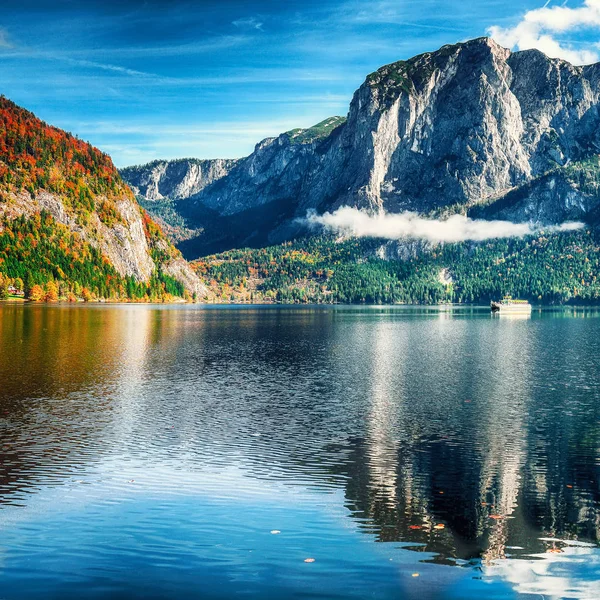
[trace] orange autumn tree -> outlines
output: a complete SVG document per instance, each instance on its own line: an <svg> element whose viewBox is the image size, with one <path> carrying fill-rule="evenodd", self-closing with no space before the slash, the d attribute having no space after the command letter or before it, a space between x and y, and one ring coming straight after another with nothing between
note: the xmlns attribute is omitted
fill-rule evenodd
<svg viewBox="0 0 600 600"><path fill-rule="evenodd" d="M30 290L28 295L29 299L36 302L41 301L45 299L45 293L44 289L40 284L36 284Z"/></svg>
<svg viewBox="0 0 600 600"><path fill-rule="evenodd" d="M54 302L58 301L59 297L58 290L58 286L52 280L46 284L46 293L45 298L46 302Z"/></svg>

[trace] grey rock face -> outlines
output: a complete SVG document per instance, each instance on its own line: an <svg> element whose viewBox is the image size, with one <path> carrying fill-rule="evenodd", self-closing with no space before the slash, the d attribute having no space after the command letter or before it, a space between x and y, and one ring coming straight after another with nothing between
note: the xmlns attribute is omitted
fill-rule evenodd
<svg viewBox="0 0 600 600"><path fill-rule="evenodd" d="M133 201L126 197L117 202L117 207L124 220L124 224L118 223L109 228L95 216L97 220L92 230L98 233L96 237L97 244L102 252L109 257L118 272L122 275L132 275L139 281L147 281L155 270L155 265L151 257L139 208ZM94 240L83 230L82 235L92 243Z"/></svg>
<svg viewBox="0 0 600 600"><path fill-rule="evenodd" d="M189 197L199 192L207 186L228 174L232 167L236 164L237 160L221 159L208 160L190 159L180 159L171 161L158 160L146 165L128 167L120 171L122 176L132 189L136 195L141 195L147 200L161 200L167 198L176 200Z"/></svg>
<svg viewBox="0 0 600 600"><path fill-rule="evenodd" d="M516 222L533 222L545 224L555 224L570 220L586 220L592 222L598 221L595 213L600 210L600 161L596 158L571 163L567 166L553 169L521 186L517 187L489 203L471 207L468 211L469 216L490 219L504 219Z"/></svg>
<svg viewBox="0 0 600 600"><path fill-rule="evenodd" d="M198 277L187 262L182 258L175 258L166 263L163 267L164 272L182 283L187 291L192 295L196 295L198 299L212 299L214 295Z"/></svg>
<svg viewBox="0 0 600 600"><path fill-rule="evenodd" d="M295 234L294 217L303 217L309 208L322 212L346 205L377 211L397 212L408 209L424 213L457 204L467 208L491 204L510 192L544 176L548 172L588 158L600 151L600 64L580 68L558 59L551 59L535 50L512 53L488 38L480 38L388 65L369 75L352 99L348 117L326 134L297 145L289 133L259 143L252 155L233 164L227 174L189 195L179 206L192 224L206 218L206 210L219 216L222 228L236 215L252 214L260 207L277 206L260 243L279 241ZM500 213L514 219L543 219L552 222L591 211L599 202L593 194L584 201L564 193L558 181L554 190L537 188L537 199L519 200L530 204L528 209L513 204L511 211ZM569 182L576 196L578 186Z"/></svg>
<svg viewBox="0 0 600 600"><path fill-rule="evenodd" d="M313 161L317 142L302 144L294 144L288 134L283 134L277 138L267 139L257 145L253 154L238 163L230 172L227 177L206 188L192 197L194 204L203 206L216 211L222 215L230 215L271 202L286 199L293 201L301 191L304 176Z"/></svg>
<svg viewBox="0 0 600 600"><path fill-rule="evenodd" d="M334 205L345 204L394 212L407 209L426 212L444 205L483 202L544 173L549 169L586 156L598 143L599 66L575 67L563 61L550 59L537 51L511 53L488 38L480 38L385 67L369 77L354 96L346 129L329 153L344 156L336 161L327 160L328 168L316 168L310 189L303 190L302 202L319 206L322 185L326 184L324 173L329 172L329 196L335 198Z"/></svg>

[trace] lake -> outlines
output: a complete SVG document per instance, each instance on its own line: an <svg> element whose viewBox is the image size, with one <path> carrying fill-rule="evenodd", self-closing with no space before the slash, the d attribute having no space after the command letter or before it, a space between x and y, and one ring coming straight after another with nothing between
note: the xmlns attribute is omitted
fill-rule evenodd
<svg viewBox="0 0 600 600"><path fill-rule="evenodd" d="M535 310L530 318L493 317L487 309L470 308L111 306L44 306L3 304L0 308L0 596L1 600L117 598L352 598L399 599L562 598L597 599L600 595L600 312L592 309Z"/></svg>

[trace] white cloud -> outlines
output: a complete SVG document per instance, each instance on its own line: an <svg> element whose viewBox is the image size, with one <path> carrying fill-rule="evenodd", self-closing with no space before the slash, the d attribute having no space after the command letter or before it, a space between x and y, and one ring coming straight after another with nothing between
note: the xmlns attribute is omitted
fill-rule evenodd
<svg viewBox="0 0 600 600"><path fill-rule="evenodd" d="M234 26L242 30L256 30L263 31L263 27L264 23L256 17L247 17L245 18L241 18L234 21L232 23Z"/></svg>
<svg viewBox="0 0 600 600"><path fill-rule="evenodd" d="M506 28L495 25L487 29L489 35L502 45L511 48L522 50L535 48L554 58L562 58L574 64L590 64L599 60L600 56L596 50L598 44L591 44L591 49L575 49L572 44L560 41L555 38L555 34L562 34L582 29L600 29L600 0L585 0L581 6L572 9L565 4L558 6L551 6L549 1L543 7L526 12L517 26Z"/></svg>
<svg viewBox="0 0 600 600"><path fill-rule="evenodd" d="M392 240L405 239L418 239L434 242L480 241L497 238L518 237L532 234L542 229L529 223L516 223L498 220L491 221L481 220L474 220L462 215L454 215L444 220L427 219L413 212L405 212L397 214L380 213L375 215L348 206L337 209L333 214L328 212L321 215L310 212L305 219L312 226L321 226L336 232L356 237L374 237ZM570 222L557 226L545 227L543 231L566 231L579 229L584 227L583 223Z"/></svg>
<svg viewBox="0 0 600 600"><path fill-rule="evenodd" d="M580 600L594 600L598 599L597 582L589 574L597 573L600 566L600 553L595 545L569 540L562 540L555 538L542 539L552 548L557 546L562 549L560 553L533 554L530 559L517 559L499 560L490 566L485 566L485 575L492 578L501 579L511 583L514 591L525 596L556 599L565 597Z"/></svg>

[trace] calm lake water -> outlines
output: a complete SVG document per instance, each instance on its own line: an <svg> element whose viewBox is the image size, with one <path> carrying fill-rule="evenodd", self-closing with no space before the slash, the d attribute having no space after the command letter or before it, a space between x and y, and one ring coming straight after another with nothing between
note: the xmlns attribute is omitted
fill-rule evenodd
<svg viewBox="0 0 600 600"><path fill-rule="evenodd" d="M299 308L104 306L20 306L0 305L0 596L2 600L116 598L361 598L394 599L565 598L600 598L600 312L582 309L535 312L530 319L493 318L485 309Z"/></svg>

